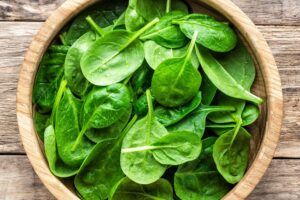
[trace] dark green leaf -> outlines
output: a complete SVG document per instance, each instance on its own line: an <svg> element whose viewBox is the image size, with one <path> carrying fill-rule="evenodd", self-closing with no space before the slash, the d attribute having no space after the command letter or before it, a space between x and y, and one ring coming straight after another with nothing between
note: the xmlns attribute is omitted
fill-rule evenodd
<svg viewBox="0 0 300 200"><path fill-rule="evenodd" d="M154 98L162 105L168 107L175 107L183 105L191 100L197 93L199 89L201 82L201 76L199 72L194 67L191 62L191 55L193 51L195 43L196 38L199 33L196 32L192 41L188 49L186 56L179 58L174 58L166 60L160 64L158 68L156 69L152 79L152 90Z"/></svg>

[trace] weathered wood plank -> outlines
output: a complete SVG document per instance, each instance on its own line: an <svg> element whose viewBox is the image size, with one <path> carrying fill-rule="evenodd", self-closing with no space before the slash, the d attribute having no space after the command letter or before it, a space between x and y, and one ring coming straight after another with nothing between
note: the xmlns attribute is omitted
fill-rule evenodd
<svg viewBox="0 0 300 200"><path fill-rule="evenodd" d="M232 0L257 24L264 25L300 25L300 1L296 0L255 0L257 1L249 0ZM42 21L46 19L51 13L55 9L65 1L63 0L41 0L37 1L23 0L22 1L16 0L2 0L0 3L0 20L8 20L37 21Z"/></svg>
<svg viewBox="0 0 300 200"><path fill-rule="evenodd" d="M46 200L55 199L45 187L35 173L32 168L26 156L22 155L18 156L5 156L1 155L0 158L0 199L5 200L23 200L27 199L33 200L48 199Z"/></svg>
<svg viewBox="0 0 300 200"><path fill-rule="evenodd" d="M273 51L280 70L280 74L282 79L285 105L285 114L281 140L276 153L276 157L296 157L300 158L300 102L300 59L300 26L296 26L292 27L288 26L258 26L268 41ZM40 22L0 22L0 84L0 101L2 102L0 105L0 153L25 153L20 143L15 113L15 96L18 74L19 66L23 60L23 56L30 42L32 37L37 31L41 24Z"/></svg>
<svg viewBox="0 0 300 200"><path fill-rule="evenodd" d="M16 200L27 199L37 200L42 199L55 199L47 190L40 181L33 170L26 156L21 155L19 156L0 156L0 199L12 199ZM251 200L269 199L278 200L296 200L300 198L300 181L299 183L300 175L300 160L275 159L272 162L270 167L262 180L248 199Z"/></svg>

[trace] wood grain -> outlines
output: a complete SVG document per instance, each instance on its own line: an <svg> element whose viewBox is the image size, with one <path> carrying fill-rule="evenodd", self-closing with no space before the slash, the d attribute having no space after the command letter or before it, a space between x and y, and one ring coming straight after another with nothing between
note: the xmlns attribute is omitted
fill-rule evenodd
<svg viewBox="0 0 300 200"><path fill-rule="evenodd" d="M279 68L283 86L285 110L286 113L282 130L282 134L279 146L276 152L277 157L300 157L300 105L299 95L300 91L300 26L286 26L282 27L274 26L258 26L270 45L273 52ZM23 56L29 45L30 41L42 24L41 22L0 22L0 54L0 68L2 73L0 73L0 100L2 103L0 106L0 153L25 153L20 143L19 138L15 113L15 96L19 66L24 58Z"/></svg>
<svg viewBox="0 0 300 200"><path fill-rule="evenodd" d="M255 24L260 25L300 25L300 0L237 0L232 0L237 5L253 20ZM11 20L34 21L42 21L46 19L52 11L54 11L65 0L41 0L37 1L27 0L2 0L0 3L0 20Z"/></svg>
<svg viewBox="0 0 300 200"><path fill-rule="evenodd" d="M26 156L0 156L0 199L15 200L22 200L26 199L35 200L39 200L43 199L50 200L54 199L54 198L43 185L33 170ZM253 192L248 199L251 200L261 200L262 198L269 200L269 199L284 200L296 200L300 199L300 160L295 160L277 159L272 161L271 165L262 180Z"/></svg>

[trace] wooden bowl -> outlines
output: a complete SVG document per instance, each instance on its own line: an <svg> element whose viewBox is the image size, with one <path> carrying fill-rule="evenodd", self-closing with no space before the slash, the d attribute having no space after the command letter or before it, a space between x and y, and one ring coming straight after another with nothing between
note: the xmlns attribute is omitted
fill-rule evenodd
<svg viewBox="0 0 300 200"><path fill-rule="evenodd" d="M199 11L213 15L218 18L230 21L251 52L256 63L257 73L257 77L252 91L257 95L265 99L265 103L261 106L261 117L251 128L252 137L251 146L251 158L248 170L244 177L224 198L227 200L244 199L251 193L262 177L269 165L274 154L279 138L282 121L283 105L280 77L272 54L265 40L253 23L238 7L229 0L190 0L188 2L196 13ZM72 184L61 180L55 177L49 170L47 161L44 155L43 146L40 142L34 128L33 117L32 90L35 77L41 58L51 42L60 31L73 17L86 8L96 2L96 0L68 0L51 15L34 38L25 57L24 61L21 68L17 93L17 114L19 129L24 147L28 157L35 171L45 185L52 193L56 197L63 200L72 199L78 199Z"/></svg>

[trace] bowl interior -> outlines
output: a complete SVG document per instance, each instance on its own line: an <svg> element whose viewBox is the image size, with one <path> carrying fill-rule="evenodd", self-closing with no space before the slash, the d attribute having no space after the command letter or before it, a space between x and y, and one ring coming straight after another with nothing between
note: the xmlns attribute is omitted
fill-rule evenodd
<svg viewBox="0 0 300 200"><path fill-rule="evenodd" d="M250 161L248 167L249 168L252 164L260 148L264 134L265 130L267 115L267 97L266 88L263 75L261 70L258 64L258 62L254 55L253 50L249 46L244 38L237 28L234 27L236 31L240 38L248 48L249 51L252 55L256 68L256 78L254 84L252 88L252 92L266 101L260 108L261 114L258 120L253 124L247 128L250 132L252 136L251 140L251 144ZM221 13L204 3L200 1L192 0L188 0L190 1L185 1L189 4L192 11L198 13L203 13L208 14L217 18L218 20L230 22L231 21L225 18ZM76 192L73 185L72 180L61 180L67 187L72 192L76 195ZM39 139L40 148L43 149L43 144ZM34 114L34 109L33 112Z"/></svg>

